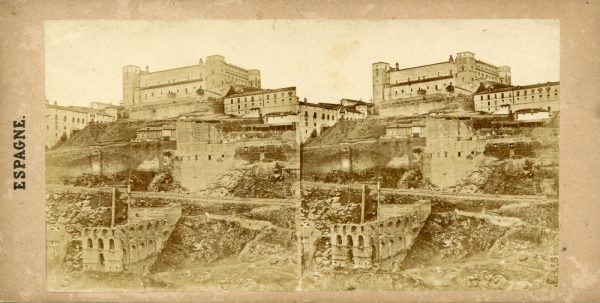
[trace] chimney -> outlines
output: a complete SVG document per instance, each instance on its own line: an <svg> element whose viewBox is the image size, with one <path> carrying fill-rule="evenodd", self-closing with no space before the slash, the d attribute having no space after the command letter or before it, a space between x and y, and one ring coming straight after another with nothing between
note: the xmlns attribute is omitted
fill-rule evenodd
<svg viewBox="0 0 600 303"><path fill-rule="evenodd" d="M146 73L149 73L149 66L147 65L146 64L145 69Z"/></svg>

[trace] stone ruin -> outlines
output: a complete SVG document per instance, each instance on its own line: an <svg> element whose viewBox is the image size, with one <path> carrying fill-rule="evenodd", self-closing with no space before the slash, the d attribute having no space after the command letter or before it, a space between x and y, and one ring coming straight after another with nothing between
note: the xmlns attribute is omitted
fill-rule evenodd
<svg viewBox="0 0 600 303"><path fill-rule="evenodd" d="M409 250L419 233L431 211L431 203L427 200L422 200L413 204L407 205L383 205L379 207L378 220L357 224L334 224L331 228L330 236L332 263L332 267L365 268L370 268L375 264L395 256L405 254Z"/></svg>
<svg viewBox="0 0 600 303"><path fill-rule="evenodd" d="M164 246L181 215L181 205L170 205L162 208L131 208L128 215L129 223L112 227L87 227L81 231L83 268L85 270L115 272L125 271L142 272L148 270Z"/></svg>

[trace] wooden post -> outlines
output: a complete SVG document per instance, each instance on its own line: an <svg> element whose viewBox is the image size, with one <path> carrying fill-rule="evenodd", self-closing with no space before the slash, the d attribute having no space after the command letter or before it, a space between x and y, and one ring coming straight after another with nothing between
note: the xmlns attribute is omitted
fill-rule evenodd
<svg viewBox="0 0 600 303"><path fill-rule="evenodd" d="M130 222L129 218L130 212L130 205L131 193L130 195L131 189L131 185L128 181L127 190L127 224L131 223Z"/></svg>
<svg viewBox="0 0 600 303"><path fill-rule="evenodd" d="M115 211L116 193L116 189L114 186L112 189L112 199L111 216L111 227L114 227L115 223Z"/></svg>
<svg viewBox="0 0 600 303"><path fill-rule="evenodd" d="M380 217L380 184L380 177L378 177L377 184L377 215L376 217L378 221Z"/></svg>
<svg viewBox="0 0 600 303"><path fill-rule="evenodd" d="M365 204L366 188L366 184L362 184L361 202L361 224L364 223L365 211Z"/></svg>

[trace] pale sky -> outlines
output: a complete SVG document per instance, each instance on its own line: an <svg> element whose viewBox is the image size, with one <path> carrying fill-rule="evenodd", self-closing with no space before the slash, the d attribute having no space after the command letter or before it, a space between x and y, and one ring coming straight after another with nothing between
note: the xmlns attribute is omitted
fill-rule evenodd
<svg viewBox="0 0 600 303"><path fill-rule="evenodd" d="M296 86L298 95L301 99L305 97L311 102L336 102L342 98L370 100L372 96L371 64L380 61L390 63L393 67L397 61L403 68L446 61L448 57L462 51L470 51L476 54L476 58L495 65L507 65L511 67L513 85L522 85L559 80L560 33L558 20L344 20L337 21L307 20L263 20L251 21L195 20L179 22L145 21L46 21L45 26L45 42L46 98L62 105L88 106L91 101L112 102L117 105L122 98L122 66L129 65L148 66L153 71L197 64L198 60L214 54L222 54L227 62L248 69L260 69L263 89Z"/></svg>

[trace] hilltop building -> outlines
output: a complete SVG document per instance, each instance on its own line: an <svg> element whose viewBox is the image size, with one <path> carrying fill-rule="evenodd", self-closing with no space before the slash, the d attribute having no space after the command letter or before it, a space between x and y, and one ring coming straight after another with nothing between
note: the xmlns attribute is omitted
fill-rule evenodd
<svg viewBox="0 0 600 303"><path fill-rule="evenodd" d="M361 101L350 102L349 99L342 99L339 104L329 103L319 103L299 102L299 107L300 113L299 120L300 139L303 143L312 136L318 136L326 128L334 125L341 120L355 120L367 118L368 113L368 104ZM343 103L348 104L348 106L344 106Z"/></svg>
<svg viewBox="0 0 600 303"><path fill-rule="evenodd" d="M131 65L123 67L123 104L132 119L157 119L177 116L183 113L198 111L214 111L214 107L223 106L217 102L230 91L230 87L235 85L256 88L261 88L260 71L255 69L245 69L226 62L224 57L220 55L207 56L206 64L201 58L198 64L189 66L151 72L147 66L144 71L137 66Z"/></svg>
<svg viewBox="0 0 600 303"><path fill-rule="evenodd" d="M523 110L536 109L545 110L549 112L556 112L560 110L560 82L549 82L522 86L490 86L485 88L474 94L474 107L476 111L491 113L504 112L508 113Z"/></svg>
<svg viewBox="0 0 600 303"><path fill-rule="evenodd" d="M462 52L457 54L455 60L451 55L447 61L420 66L400 69L398 62L395 67L391 67L389 63L381 62L374 63L372 71L373 82L373 102L380 115L389 116L411 115L420 114L447 109L460 110L468 110L473 108L470 96L478 90L482 82L489 82L510 85L511 81L510 66L498 66L484 62L475 58L475 54L470 52Z"/></svg>
<svg viewBox="0 0 600 303"><path fill-rule="evenodd" d="M107 113L105 110L97 110L89 107L71 106L60 106L55 101L52 105L46 99L46 148L51 148L60 140L63 135L70 137L74 131L82 129L90 123L103 123L115 121L117 117Z"/></svg>
<svg viewBox="0 0 600 303"><path fill-rule="evenodd" d="M245 89L241 88L233 90L224 97L223 105L225 114L236 116L243 116L254 110L263 115L278 112L298 112L298 98L296 94L296 86L276 89Z"/></svg>

